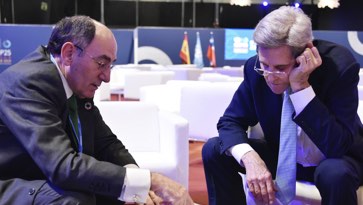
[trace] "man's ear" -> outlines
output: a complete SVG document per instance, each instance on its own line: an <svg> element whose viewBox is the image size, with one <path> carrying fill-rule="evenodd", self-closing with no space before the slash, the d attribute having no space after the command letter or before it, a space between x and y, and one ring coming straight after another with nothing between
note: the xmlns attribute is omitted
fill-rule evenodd
<svg viewBox="0 0 363 205"><path fill-rule="evenodd" d="M67 42L65 43L64 43L61 49L61 59L64 65L68 66L71 65L72 61L73 61L73 57L76 52L77 48L71 42Z"/></svg>

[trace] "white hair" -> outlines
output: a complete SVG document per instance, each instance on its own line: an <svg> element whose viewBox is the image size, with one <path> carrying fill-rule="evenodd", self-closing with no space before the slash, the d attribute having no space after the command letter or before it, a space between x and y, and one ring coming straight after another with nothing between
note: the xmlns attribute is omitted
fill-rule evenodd
<svg viewBox="0 0 363 205"><path fill-rule="evenodd" d="M304 49L306 47L307 43L311 42L313 38L311 20L300 8L296 8L291 6L282 6L265 16L257 25L255 29L253 37L258 47L274 48L286 45L291 47L293 55L296 56L300 54Z"/></svg>

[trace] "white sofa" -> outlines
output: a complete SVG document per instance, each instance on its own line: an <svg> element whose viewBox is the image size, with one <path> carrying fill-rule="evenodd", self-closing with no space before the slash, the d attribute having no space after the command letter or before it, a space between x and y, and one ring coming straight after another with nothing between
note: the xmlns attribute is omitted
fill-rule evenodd
<svg viewBox="0 0 363 205"><path fill-rule="evenodd" d="M110 83L107 83L103 82L100 87L96 90L94 98L94 101L107 101L111 100L111 94Z"/></svg>
<svg viewBox="0 0 363 205"><path fill-rule="evenodd" d="M234 93L240 84L239 82L216 82L212 83L207 81L176 81L168 81L167 85L152 86L148 86L140 88L140 101L148 102L156 104L160 109L180 114L183 117L189 122L189 136L191 139L205 141L211 137L217 136L218 134L216 126L219 119L223 114L228 105L231 100Z"/></svg>
<svg viewBox="0 0 363 205"><path fill-rule="evenodd" d="M184 118L169 112L158 111L157 106L149 103L141 102L107 101L95 102L104 120L108 125L116 136L122 141L133 156L141 168L146 168L152 171L161 173L179 182L188 189L189 155L188 132L188 123Z"/></svg>
<svg viewBox="0 0 363 205"><path fill-rule="evenodd" d="M110 82L109 81L110 87L110 92L113 94L123 94L124 89L125 85L125 75L128 73L140 72L140 70L133 67L128 67L125 65L117 65L113 67L111 71Z"/></svg>
<svg viewBox="0 0 363 205"><path fill-rule="evenodd" d="M153 85L164 84L168 81L173 79L175 75L173 71L140 71L142 72L127 73L124 77L125 82L124 87L124 98L127 99L139 99L140 97L140 89L142 86Z"/></svg>

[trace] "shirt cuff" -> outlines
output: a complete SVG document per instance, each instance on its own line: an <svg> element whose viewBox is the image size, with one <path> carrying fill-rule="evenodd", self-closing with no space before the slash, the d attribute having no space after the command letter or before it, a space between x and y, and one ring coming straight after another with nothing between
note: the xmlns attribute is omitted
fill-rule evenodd
<svg viewBox="0 0 363 205"><path fill-rule="evenodd" d="M241 159L243 158L241 157L250 151L254 150L253 149L250 145L246 143L242 143L242 144L235 145L228 149L229 153L234 157L237 162L243 166L244 166Z"/></svg>
<svg viewBox="0 0 363 205"><path fill-rule="evenodd" d="M146 203L151 184L151 178L150 171L146 169L132 168L126 168L126 175L124 181L124 185L120 195L119 200L126 202L128 202L142 204Z"/></svg>
<svg viewBox="0 0 363 205"><path fill-rule="evenodd" d="M299 115L302 111L307 105L315 96L315 93L311 86L308 87L302 90L292 94L290 94L290 98L292 102L293 106L295 110L296 115Z"/></svg>

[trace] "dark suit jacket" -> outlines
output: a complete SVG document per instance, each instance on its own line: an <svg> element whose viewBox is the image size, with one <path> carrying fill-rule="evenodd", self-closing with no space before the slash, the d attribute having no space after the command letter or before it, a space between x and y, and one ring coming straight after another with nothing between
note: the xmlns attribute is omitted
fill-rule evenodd
<svg viewBox="0 0 363 205"><path fill-rule="evenodd" d="M18 63L8 68L0 74L0 190L5 189L2 180L17 178L29 180L41 179L46 180L63 189L87 192L114 197L119 197L123 185L126 169L121 166L127 164L136 163L125 147L115 136L104 122L97 108L93 105L92 99L78 99L78 111L82 126L83 140L83 153L78 153L74 143L68 135L69 131L68 110L66 103L66 96L59 73L56 67L50 60L49 54L44 47L39 47L37 50ZM85 109L85 102L92 103L92 109Z"/></svg>
<svg viewBox="0 0 363 205"><path fill-rule="evenodd" d="M359 79L358 73L360 68L358 64L350 52L344 47L325 41L315 40L314 44L317 48L322 58L322 65L315 70L309 77L309 82L317 95L294 120L297 125L301 127L327 158L341 157L344 155L350 155L363 162L363 158L362 125L357 114L358 100L358 95L357 86ZM254 126L259 122L264 133L268 148L267 155L277 160L279 144L281 114L282 104L282 95L274 94L267 85L263 77L256 73L253 68L256 56L249 59L244 66L244 80L234 95L230 104L221 118L218 123L218 129L221 142L221 152L223 153L230 147L240 143L248 143L246 131L249 126Z"/></svg>

